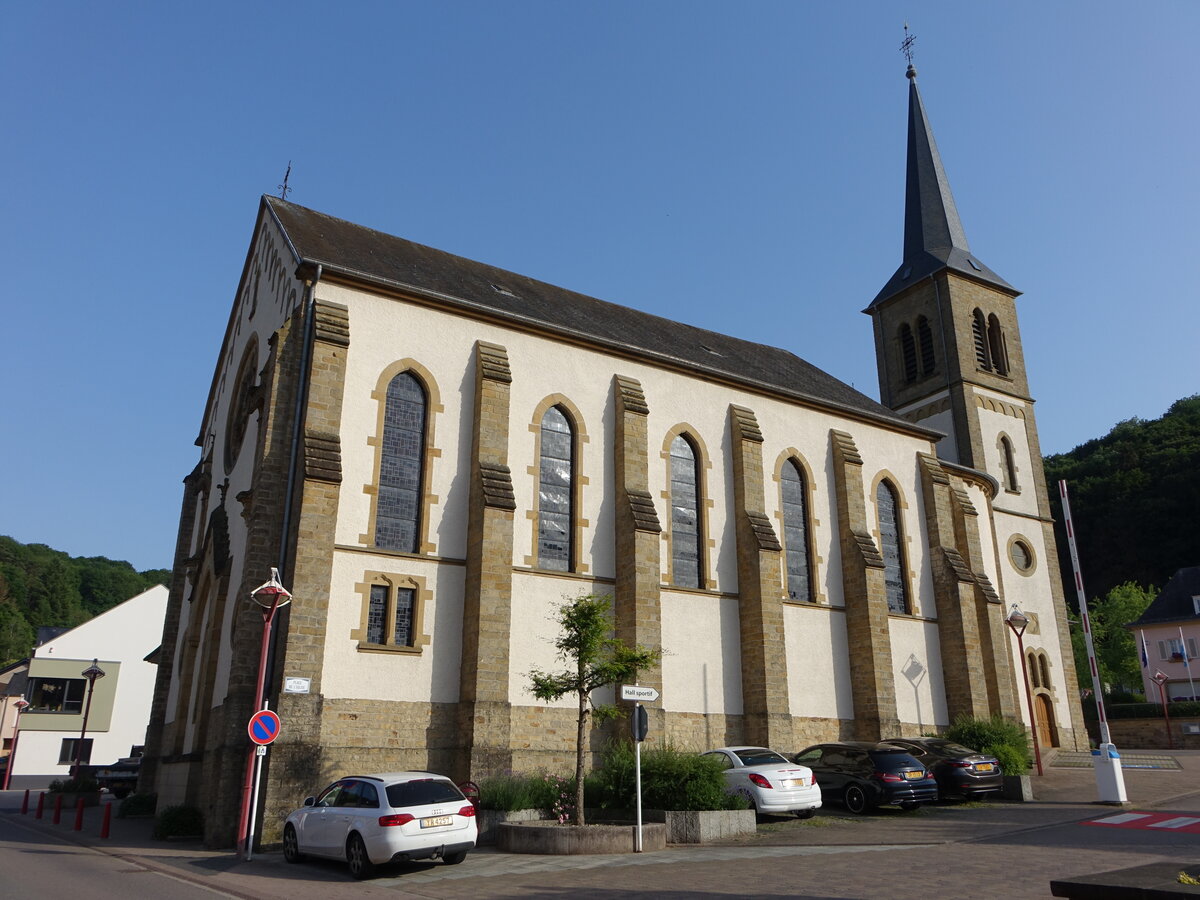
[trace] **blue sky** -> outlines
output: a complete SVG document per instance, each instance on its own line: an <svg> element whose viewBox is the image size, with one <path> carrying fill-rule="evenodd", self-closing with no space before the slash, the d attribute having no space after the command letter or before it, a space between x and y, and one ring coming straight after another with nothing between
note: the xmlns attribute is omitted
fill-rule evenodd
<svg viewBox="0 0 1200 900"><path fill-rule="evenodd" d="M1198 89L1200 3L967 3L611 2L82 3L9 4L0 38L0 163L7 174L0 228L4 322L0 375L0 533L77 554L127 559L139 568L171 566L183 478L199 459L194 440L261 193L275 193L290 159L293 202L621 304L790 350L877 398L870 320L860 312L900 264L907 87L899 47L906 19L915 35L919 83L973 252L1018 289L1024 348L1044 452L1063 452L1131 417L1158 418L1175 399L1200 391Z"/></svg>

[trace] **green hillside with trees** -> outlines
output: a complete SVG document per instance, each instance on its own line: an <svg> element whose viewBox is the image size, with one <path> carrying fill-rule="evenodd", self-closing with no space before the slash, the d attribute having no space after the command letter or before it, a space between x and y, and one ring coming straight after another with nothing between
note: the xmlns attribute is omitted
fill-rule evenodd
<svg viewBox="0 0 1200 900"><path fill-rule="evenodd" d="M23 544L7 536L0 536L0 665L29 656L37 629L44 626L73 627L157 584L168 584L170 570L156 569L138 572L128 562L111 560L104 557L75 557L41 544Z"/></svg>
<svg viewBox="0 0 1200 900"><path fill-rule="evenodd" d="M1105 597L1115 588L1130 582L1159 590L1177 569L1200 564L1200 528L1196 522L1200 509L1200 394L1176 401L1161 418L1153 420L1132 419L1118 423L1106 436L1089 441L1069 452L1046 457L1044 463L1068 603L1076 607L1074 581L1057 483L1066 479L1084 583L1089 598Z"/></svg>

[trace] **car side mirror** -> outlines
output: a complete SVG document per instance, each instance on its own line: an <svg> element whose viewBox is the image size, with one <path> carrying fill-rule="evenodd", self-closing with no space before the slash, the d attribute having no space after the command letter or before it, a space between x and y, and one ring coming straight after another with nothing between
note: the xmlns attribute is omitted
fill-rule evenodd
<svg viewBox="0 0 1200 900"><path fill-rule="evenodd" d="M303 806L306 807L311 807L315 805L315 797L310 796L304 799Z"/></svg>

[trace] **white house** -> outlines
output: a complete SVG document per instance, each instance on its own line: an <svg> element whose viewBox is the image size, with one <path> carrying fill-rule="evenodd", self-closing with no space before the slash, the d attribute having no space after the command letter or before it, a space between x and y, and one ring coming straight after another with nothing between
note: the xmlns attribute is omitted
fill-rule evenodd
<svg viewBox="0 0 1200 900"><path fill-rule="evenodd" d="M103 764L141 753L149 720L157 667L145 659L159 646L168 598L168 588L159 584L38 647L30 661L25 696L30 705L22 712L11 760L10 789L42 787L54 779L67 777L76 758L87 715L82 762ZM92 691L84 674L94 662L104 674L95 678Z"/></svg>

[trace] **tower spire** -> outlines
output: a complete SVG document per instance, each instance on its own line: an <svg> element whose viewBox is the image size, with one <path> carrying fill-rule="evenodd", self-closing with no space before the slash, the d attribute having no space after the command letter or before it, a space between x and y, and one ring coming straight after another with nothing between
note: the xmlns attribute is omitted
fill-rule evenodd
<svg viewBox="0 0 1200 900"><path fill-rule="evenodd" d="M971 253L916 81L917 72L912 63L914 37L905 24L906 37L900 48L908 60L906 75L909 85L907 164L903 262L887 284L871 303L871 307L878 305L911 285L944 269L952 269L973 279L994 285L1015 294L1016 290Z"/></svg>

